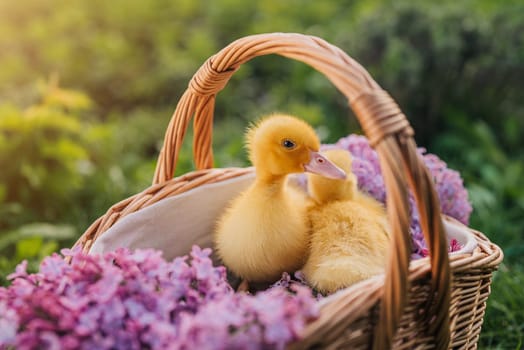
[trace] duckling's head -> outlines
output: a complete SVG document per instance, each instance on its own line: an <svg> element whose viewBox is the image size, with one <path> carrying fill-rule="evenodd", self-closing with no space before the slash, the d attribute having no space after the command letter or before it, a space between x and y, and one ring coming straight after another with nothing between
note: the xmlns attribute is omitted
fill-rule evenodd
<svg viewBox="0 0 524 350"><path fill-rule="evenodd" d="M319 204L337 200L352 200L357 191L357 187L358 181L351 169L352 163L352 159L350 153L347 151L339 149L333 149L323 152L323 155L333 163L344 171L347 175L345 179L330 179L314 174L308 174L308 191L312 198Z"/></svg>
<svg viewBox="0 0 524 350"><path fill-rule="evenodd" d="M281 114L275 114L261 120L247 131L247 146L251 162L256 168L257 176L268 178L281 177L293 173L300 173L305 171L318 174L327 177L341 179L345 178L345 173L318 152L320 147L320 141L312 127L305 122L295 117Z"/></svg>

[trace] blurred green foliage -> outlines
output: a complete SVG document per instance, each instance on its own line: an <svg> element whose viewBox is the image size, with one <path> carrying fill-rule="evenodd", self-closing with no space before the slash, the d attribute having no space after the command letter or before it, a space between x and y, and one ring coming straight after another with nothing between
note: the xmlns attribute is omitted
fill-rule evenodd
<svg viewBox="0 0 524 350"><path fill-rule="evenodd" d="M0 2L0 276L5 276L23 258L29 258L34 266L42 257L63 246L70 246L76 237L113 204L149 186L169 117L192 75L208 57L235 39L250 34L279 31L318 35L349 53L395 98L415 128L417 143L436 153L463 174L474 208L471 224L503 247L507 258L503 269L495 277L481 345L490 348L519 348L523 337L524 317L513 310L521 310L523 297L514 295L524 276L520 255L524 252L524 142L520 136L524 126L524 35L524 4L517 0L504 1L476 0L429 2L370 0L312 1L173 0L127 1L76 0L26 0ZM216 166L246 165L241 134L251 120L276 110L298 114L316 126L326 143L359 129L344 97L321 74L301 63L275 56L258 58L241 67L218 97L215 114L214 150ZM190 141L185 143L179 159L177 175L193 169ZM511 326L512 336L504 335L504 329Z"/></svg>
<svg viewBox="0 0 524 350"><path fill-rule="evenodd" d="M0 249L3 253L0 257L0 286L6 284L8 274L14 271L15 264L23 260L28 260L28 271L36 271L39 263L43 258L59 250L59 246L72 239L76 236L74 227L67 225L54 225L46 223L34 223L23 225L15 229L2 232L0 239Z"/></svg>
<svg viewBox="0 0 524 350"><path fill-rule="evenodd" d="M492 293L488 301L488 305L484 319L480 342L480 349L501 349L499 350L513 349L517 350L521 349L524 343L524 324L521 310L524 308L524 299L522 296L522 286L524 282L524 268L522 264L513 264L511 267L504 263L500 266L500 270L494 276Z"/></svg>
<svg viewBox="0 0 524 350"><path fill-rule="evenodd" d="M22 110L15 106L5 105L0 106L0 131L0 162L4 165L0 180L3 195L2 200L6 205L1 217L2 228L16 226L30 219L39 218L51 221L57 219L70 199L71 192L76 191L83 187L85 176L92 168L88 146L89 143L95 141L89 139L89 131L84 135L84 124L75 114L84 108L88 108L90 101L84 94L50 88L41 103Z"/></svg>

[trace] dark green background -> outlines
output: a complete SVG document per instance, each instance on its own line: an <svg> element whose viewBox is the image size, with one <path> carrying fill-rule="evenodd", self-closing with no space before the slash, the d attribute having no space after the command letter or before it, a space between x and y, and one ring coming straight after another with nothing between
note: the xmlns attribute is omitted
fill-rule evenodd
<svg viewBox="0 0 524 350"><path fill-rule="evenodd" d="M34 267L43 256L69 244L112 205L150 185L156 160L170 115L193 73L207 58L236 38L255 33L282 31L317 35L340 47L367 68L377 82L395 98L415 128L417 143L438 155L463 175L474 209L471 224L503 248L507 258L495 276L481 340L481 348L520 349L524 329L523 262L519 258L524 252L524 142L521 136L524 122L524 6L517 1L396 1L296 1L266 0L258 3L239 0L194 1L190 0L111 1L93 0L25 0L0 2L0 252L0 274L2 278L22 259L27 257ZM246 165L241 134L250 121L275 110L298 114L316 126L327 143L351 132L361 132L344 98L322 75L303 64L275 56L254 59L239 70L217 98L214 139L217 166ZM193 169L189 141L181 156L177 174Z"/></svg>

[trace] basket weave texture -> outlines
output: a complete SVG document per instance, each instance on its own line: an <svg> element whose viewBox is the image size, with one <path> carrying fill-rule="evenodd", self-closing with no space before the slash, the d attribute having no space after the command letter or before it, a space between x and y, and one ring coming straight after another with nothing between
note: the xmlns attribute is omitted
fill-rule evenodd
<svg viewBox="0 0 524 350"><path fill-rule="evenodd" d="M306 63L325 75L347 98L370 142L378 153L387 193L387 210L392 231L391 248L385 275L364 281L335 294L321 304L321 313L319 318L310 322L302 334L302 339L289 347L299 349L307 348L382 349L415 349L476 348L490 289L491 275L503 258L500 248L489 241L482 233L468 229L477 239L478 247L471 253L448 256L446 235L437 195L428 171L418 157L411 127L396 103L370 76L359 64L338 48L317 37L291 33L272 33L244 37L232 43L207 60L194 75L179 102L166 132L163 147L159 156L152 186L137 194L116 204L90 226L76 243L88 252L96 239L123 217L166 198L187 192L204 184L216 183L243 175L253 170L248 168L213 169L212 129L215 98L238 68L244 63L258 56L276 54ZM411 249L409 227L408 187L414 192L421 219L421 224L431 256L410 263ZM182 142L192 118L194 128L193 151L197 170L173 179Z"/></svg>

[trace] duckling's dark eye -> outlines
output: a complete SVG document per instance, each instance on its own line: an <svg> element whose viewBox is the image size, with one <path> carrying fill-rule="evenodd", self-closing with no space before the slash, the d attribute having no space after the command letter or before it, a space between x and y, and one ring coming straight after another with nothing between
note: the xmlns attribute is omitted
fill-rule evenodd
<svg viewBox="0 0 524 350"><path fill-rule="evenodd" d="M282 142L282 146L286 148L287 149L291 149L295 148L296 144L292 140L286 139L285 138Z"/></svg>

